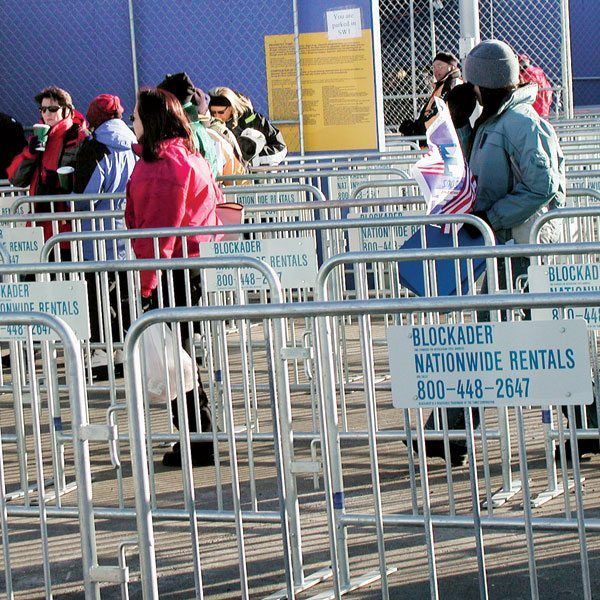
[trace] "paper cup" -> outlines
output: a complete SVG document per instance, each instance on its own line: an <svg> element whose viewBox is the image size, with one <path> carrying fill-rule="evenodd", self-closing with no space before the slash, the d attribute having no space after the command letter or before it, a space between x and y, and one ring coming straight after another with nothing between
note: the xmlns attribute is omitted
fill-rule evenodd
<svg viewBox="0 0 600 600"><path fill-rule="evenodd" d="M73 190L74 168L69 166L65 166L57 169L58 178L60 187L68 193L69 193Z"/></svg>
<svg viewBox="0 0 600 600"><path fill-rule="evenodd" d="M48 137L48 133L50 129L50 126L43 124L33 124L33 132L35 136L38 140L38 145L36 149L41 151L45 150L45 145Z"/></svg>

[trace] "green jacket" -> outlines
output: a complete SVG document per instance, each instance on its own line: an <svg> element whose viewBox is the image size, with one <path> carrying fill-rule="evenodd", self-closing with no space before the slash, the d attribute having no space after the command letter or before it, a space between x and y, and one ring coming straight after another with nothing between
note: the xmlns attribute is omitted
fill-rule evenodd
<svg viewBox="0 0 600 600"><path fill-rule="evenodd" d="M513 238L516 243L527 243L529 228L539 213L563 206L565 201L565 161L554 129L548 122L540 118L531 105L536 96L537 86L528 85L517 89L500 109L497 115L489 119L478 128L471 147L469 165L477 181L477 197L473 211L484 211L501 244ZM556 241L552 232L548 241Z"/></svg>
<svg viewBox="0 0 600 600"><path fill-rule="evenodd" d="M193 139L197 151L199 151L209 164L214 177L217 177L219 168L217 151L214 142L206 131L205 127L200 121L194 121L190 123L194 134Z"/></svg>

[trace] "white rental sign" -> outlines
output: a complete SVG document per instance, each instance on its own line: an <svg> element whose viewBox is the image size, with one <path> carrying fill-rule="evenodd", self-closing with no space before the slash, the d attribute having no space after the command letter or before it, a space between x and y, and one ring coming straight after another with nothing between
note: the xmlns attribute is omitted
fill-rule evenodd
<svg viewBox="0 0 600 600"><path fill-rule="evenodd" d="M366 225L362 227L349 230L349 246L351 251L365 252L394 250L401 248L404 243L419 229L419 225L396 225L392 226L380 224L373 224L372 226ZM370 213L350 213L347 217L354 218L369 219L416 216L425 214L424 212L412 211L396 211L387 213L382 212Z"/></svg>
<svg viewBox="0 0 600 600"><path fill-rule="evenodd" d="M287 192L267 192L258 194L241 192L234 195L234 201L246 206L258 204L263 205L274 205L282 203L286 204L304 202L304 193L301 194L296 191L291 191ZM296 217L300 211L269 211L260 213L262 216L269 217L283 214L289 217Z"/></svg>
<svg viewBox="0 0 600 600"><path fill-rule="evenodd" d="M87 298L87 287L85 281L54 281L52 282L34 282L0 283L0 313L13 312L40 312L50 314L61 318L73 329L78 339L89 339L89 318ZM21 325L0 326L0 340L11 340L26 339L27 333L27 326ZM37 340L55 340L59 337L54 331L40 325L33 325L32 330L33 338Z"/></svg>
<svg viewBox="0 0 600 600"><path fill-rule="evenodd" d="M43 230L41 227L32 227L28 228L22 227L16 228L4 227L0 227L0 244L2 244L9 255L11 264L39 263L41 250L44 243Z"/></svg>
<svg viewBox="0 0 600 600"><path fill-rule="evenodd" d="M205 257L242 256L257 258L270 265L276 272L284 288L305 288L314 287L317 273L317 259L314 240L310 238L288 238L286 239L245 240L201 243L200 248L200 256ZM208 292L227 291L237 291L236 271L230 267L221 269L206 269L205 274L206 288ZM243 290L256 290L269 289L267 280L256 269L244 268L238 271Z"/></svg>
<svg viewBox="0 0 600 600"><path fill-rule="evenodd" d="M536 266L529 266L528 272L529 291L538 293L557 292L595 292L600 291L600 263L583 263L581 264L567 264ZM532 309L532 320L544 320L573 319L580 318L585 320L591 329L600 328L600 307L572 307L536 309Z"/></svg>
<svg viewBox="0 0 600 600"><path fill-rule="evenodd" d="M583 320L561 321L489 323L400 327L389 327L387 338L388 342L393 406L399 408L433 407L545 405L554 404L587 404L592 402L592 390L587 329Z"/></svg>

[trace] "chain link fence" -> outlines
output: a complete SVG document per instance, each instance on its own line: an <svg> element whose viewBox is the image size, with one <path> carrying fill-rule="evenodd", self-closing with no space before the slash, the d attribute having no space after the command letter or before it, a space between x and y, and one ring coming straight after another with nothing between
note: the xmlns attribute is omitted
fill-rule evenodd
<svg viewBox="0 0 600 600"><path fill-rule="evenodd" d="M403 119L414 119L432 89L432 58L438 50L459 54L460 25L459 0L380 0L380 6L385 125L388 131L396 131ZM534 65L542 67L556 92L555 99L560 98L563 69L561 58L561 0L479 0L481 39L497 38L506 41L519 53L525 53L529 55ZM562 108L555 101L554 110Z"/></svg>

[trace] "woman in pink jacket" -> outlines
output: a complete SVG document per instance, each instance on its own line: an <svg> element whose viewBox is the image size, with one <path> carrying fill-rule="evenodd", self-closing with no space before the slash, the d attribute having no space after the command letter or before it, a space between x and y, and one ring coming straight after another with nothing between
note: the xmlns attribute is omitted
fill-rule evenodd
<svg viewBox="0 0 600 600"><path fill-rule="evenodd" d="M158 89L147 89L139 92L136 106L132 117L134 132L139 142L133 149L141 156L134 169L127 187L127 200L125 218L128 229L221 225L215 210L217 203L224 201L205 158L195 152L192 134L187 119L179 101L171 93ZM175 258L183 256L182 237L175 236L158 238L158 257L154 251L154 238L135 239L132 245L137 258ZM153 271L142 271L140 275L144 310L159 307L158 274ZM195 466L214 464L212 442L192 442L192 461ZM186 271L176 269L173 273L175 306L186 306ZM199 402L202 431L212 431L211 416L207 397L199 383ZM187 237L187 256L199 256L199 243L210 240L214 236L200 235ZM198 432L193 390L186 394L190 432ZM180 447L178 442L163 458L164 466L181 467ZM199 274L190 274L191 304L198 304L201 294ZM163 274L161 287L163 306L170 306L166 275ZM189 339L189 328L185 326L181 330L184 346ZM177 402L173 400L172 405L175 426L178 426Z"/></svg>

